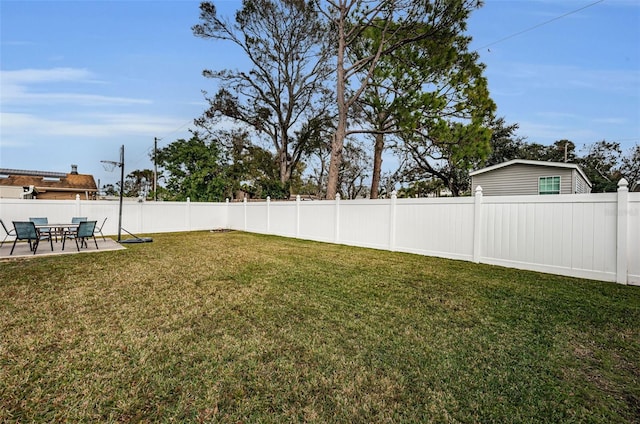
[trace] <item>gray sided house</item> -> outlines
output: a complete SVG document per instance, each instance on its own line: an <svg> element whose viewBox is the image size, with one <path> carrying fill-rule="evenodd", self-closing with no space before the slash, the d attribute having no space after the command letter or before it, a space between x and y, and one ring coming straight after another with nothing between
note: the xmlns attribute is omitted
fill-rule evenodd
<svg viewBox="0 0 640 424"><path fill-rule="evenodd" d="M569 163L539 161L516 159L470 172L472 192L474 195L477 186L481 186L483 195L496 196L554 194L569 194L590 193L592 185L590 181L578 165Z"/></svg>

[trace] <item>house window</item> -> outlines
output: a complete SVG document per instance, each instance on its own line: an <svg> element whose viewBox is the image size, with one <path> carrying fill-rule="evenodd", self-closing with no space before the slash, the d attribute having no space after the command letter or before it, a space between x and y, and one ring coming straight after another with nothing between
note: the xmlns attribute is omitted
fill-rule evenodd
<svg viewBox="0 0 640 424"><path fill-rule="evenodd" d="M551 177L539 177L539 194L543 195L546 194L560 194L560 176L555 176Z"/></svg>

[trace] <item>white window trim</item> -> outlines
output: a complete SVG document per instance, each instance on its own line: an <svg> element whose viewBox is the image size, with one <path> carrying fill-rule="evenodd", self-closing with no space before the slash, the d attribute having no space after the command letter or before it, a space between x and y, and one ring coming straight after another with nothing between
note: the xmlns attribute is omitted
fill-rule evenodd
<svg viewBox="0 0 640 424"><path fill-rule="evenodd" d="M548 195L561 194L562 190L562 177L559 175L552 175L550 176L542 176L538 177L538 195ZM543 178L547 179L552 178L558 178L559 185L558 186L558 193L541 193L540 187L540 183Z"/></svg>

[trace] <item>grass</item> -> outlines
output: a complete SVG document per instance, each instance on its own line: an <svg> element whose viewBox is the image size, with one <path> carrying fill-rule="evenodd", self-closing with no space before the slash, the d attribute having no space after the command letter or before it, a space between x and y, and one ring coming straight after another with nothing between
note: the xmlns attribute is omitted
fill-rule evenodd
<svg viewBox="0 0 640 424"><path fill-rule="evenodd" d="M591 422L600 423L640 422L640 288L426 257L235 232L222 233L196 232L153 235L154 243L127 246L126 251L0 261L0 422L394 422Z"/></svg>

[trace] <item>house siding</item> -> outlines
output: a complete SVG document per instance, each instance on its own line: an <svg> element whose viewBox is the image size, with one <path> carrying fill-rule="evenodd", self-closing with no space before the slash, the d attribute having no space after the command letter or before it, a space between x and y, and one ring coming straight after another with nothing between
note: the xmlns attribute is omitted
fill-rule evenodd
<svg viewBox="0 0 640 424"><path fill-rule="evenodd" d="M574 170L573 172L575 184L574 190L573 192L580 194L584 194L592 192L591 191L589 185L585 179L580 175L580 173Z"/></svg>
<svg viewBox="0 0 640 424"><path fill-rule="evenodd" d="M472 192L475 192L475 188L479 185L482 187L483 195L496 196L521 195L538 195L538 187L539 177L545 177L560 176L560 194L570 194L576 192L577 184L575 181L577 173L573 169L521 164L515 164L513 165L472 176Z"/></svg>

